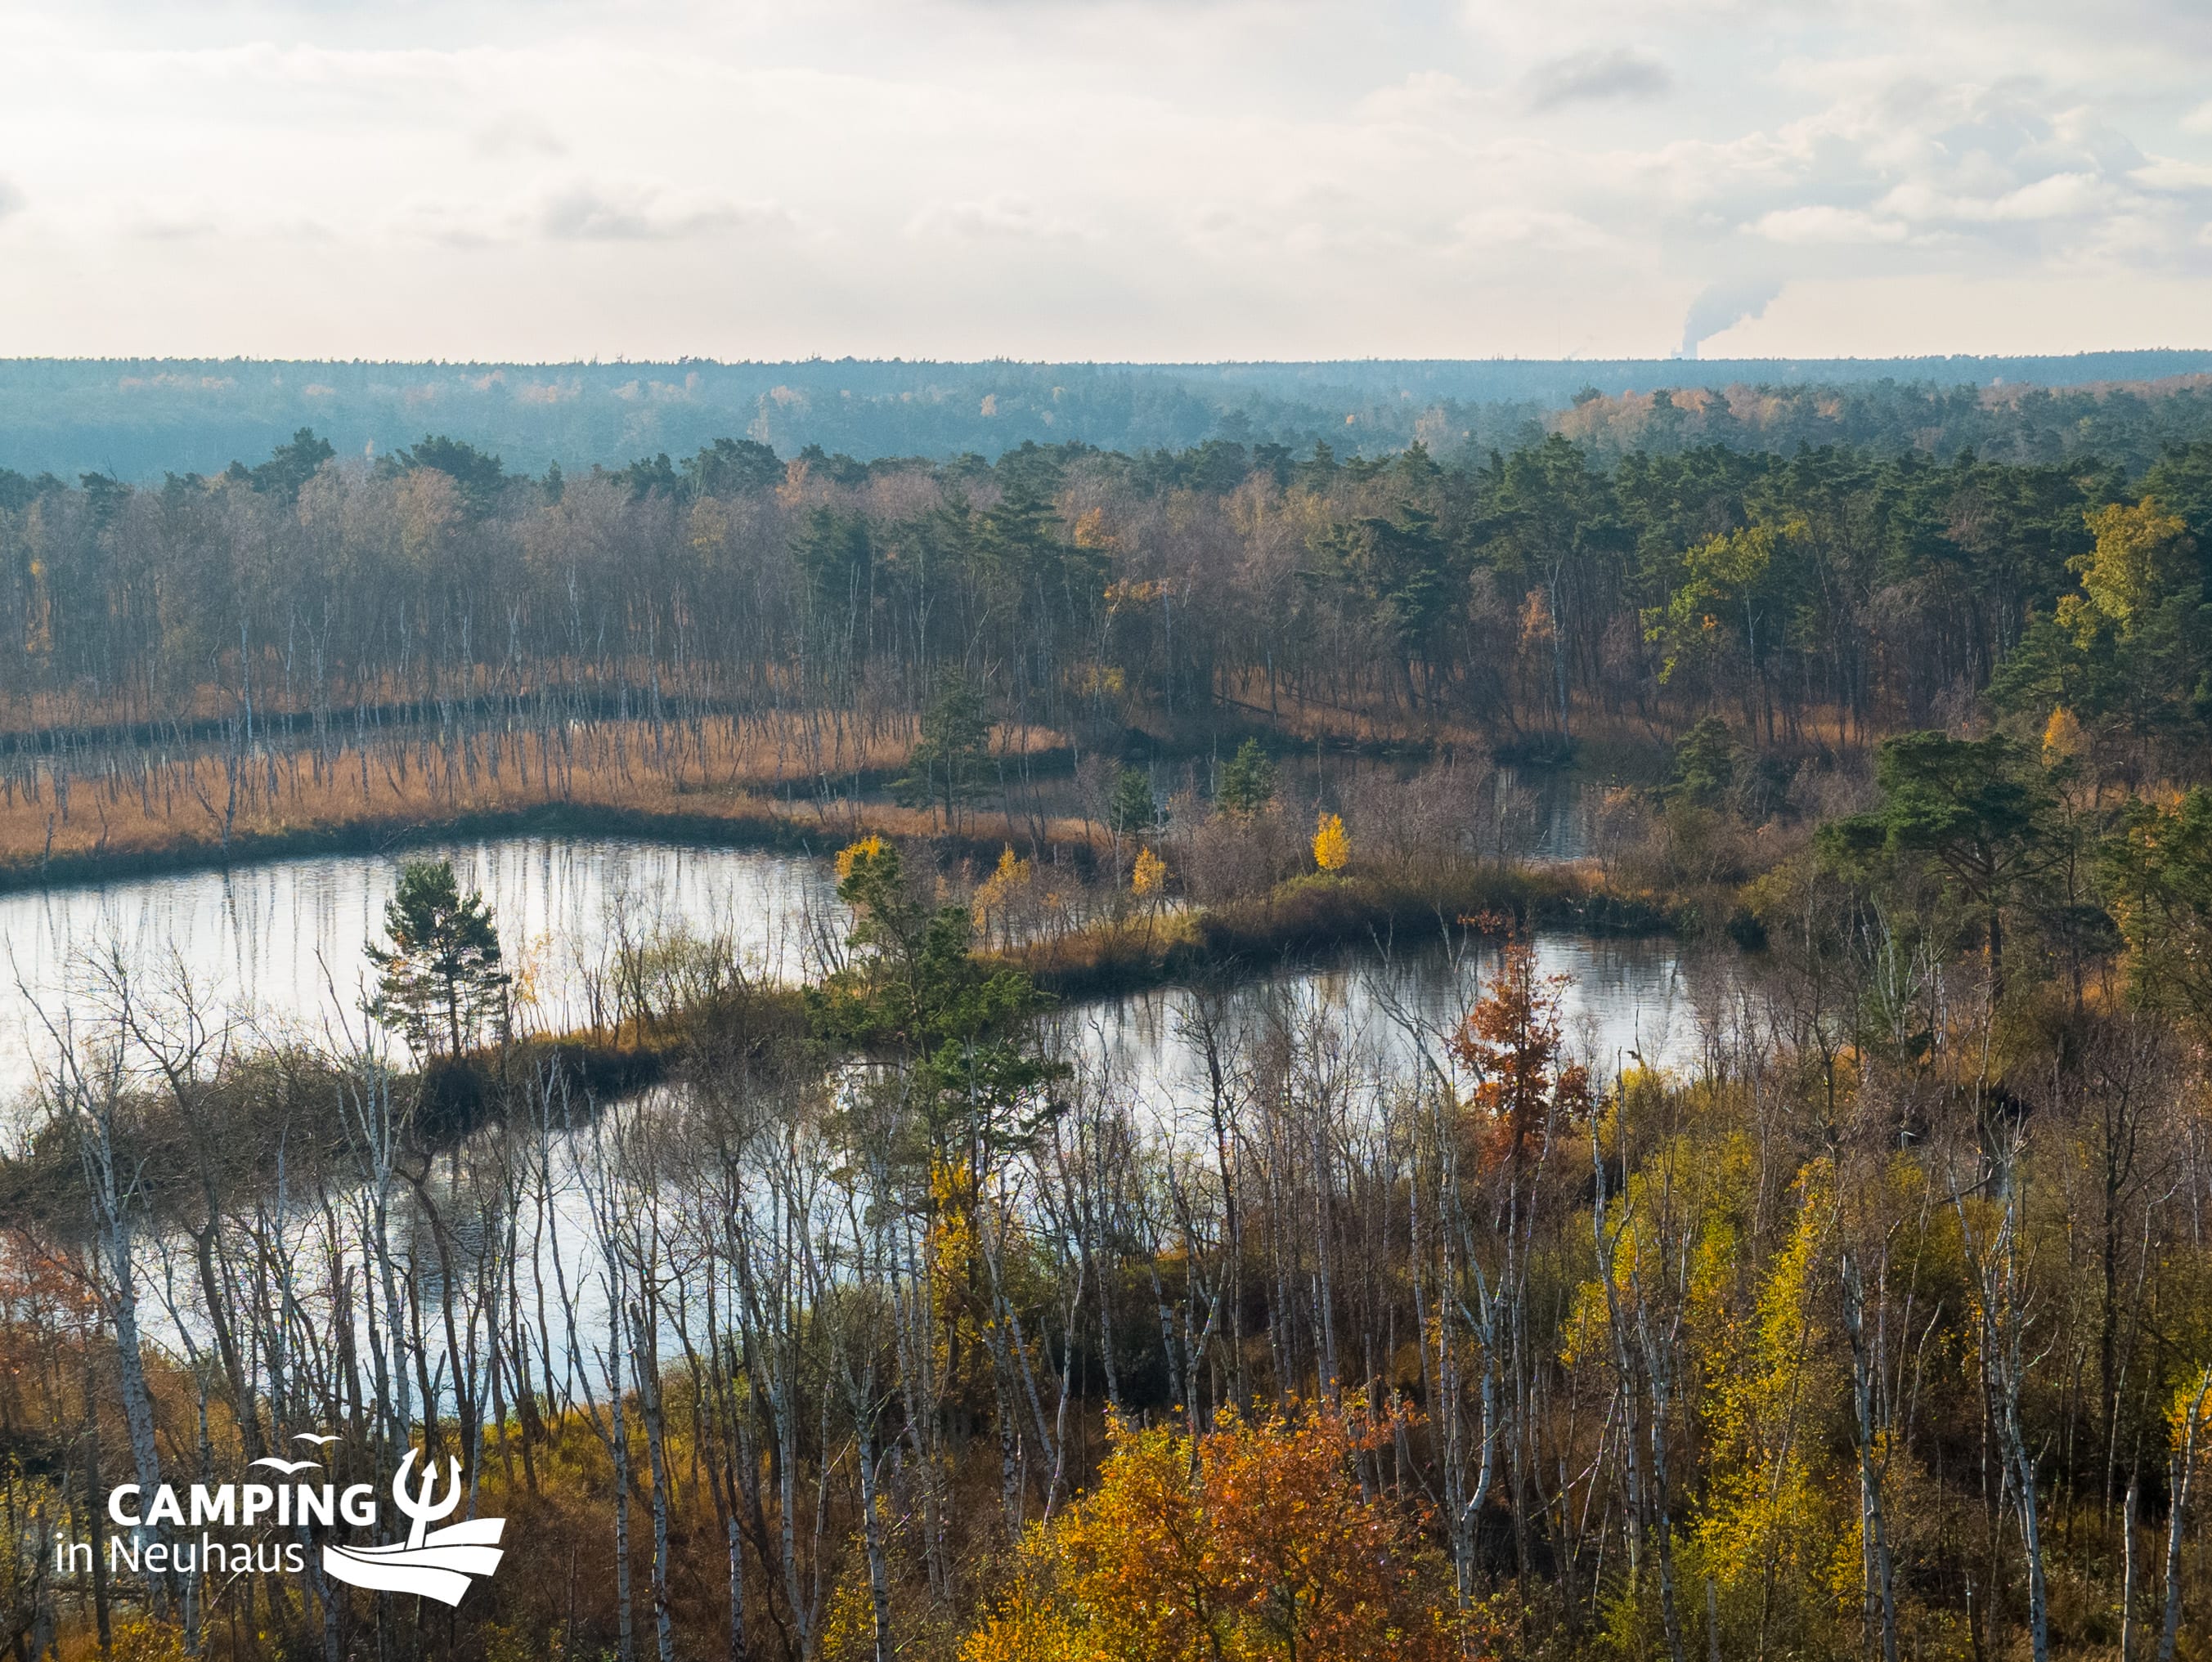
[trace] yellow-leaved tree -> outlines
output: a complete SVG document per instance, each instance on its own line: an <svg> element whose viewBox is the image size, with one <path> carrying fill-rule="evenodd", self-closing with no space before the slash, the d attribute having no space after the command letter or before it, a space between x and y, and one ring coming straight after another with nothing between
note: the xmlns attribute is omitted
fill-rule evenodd
<svg viewBox="0 0 2212 1662"><path fill-rule="evenodd" d="M1686 1578L1712 1578L1723 1623L1722 1648L1762 1649L1777 1632L1791 1633L1808 1649L1838 1641L1834 1623L1863 1602L1851 1486L1838 1457L1848 1386L1840 1336L1826 1325L1826 1308L1820 1295L1832 1227L1835 1179L1832 1162L1820 1158L1801 1171L1792 1200L1795 1219L1760 1280L1741 1286L1740 1245L1698 1255L1695 1294L1705 1305L1704 1391L1698 1409L1712 1474L1709 1489L1690 1519ZM1733 1234L1738 1218L1708 1224ZM1721 1247L1721 1236L1712 1232L1702 1246Z"/></svg>
<svg viewBox="0 0 2212 1662"><path fill-rule="evenodd" d="M1139 1428L1116 1418L1109 1425L1112 1447L1096 1486L1050 1526L1032 1529L1024 1541L1019 1573L995 1610L963 1647L962 1662L1441 1662L1464 1655L1455 1604L1440 1563L1422 1540L1417 1518L1388 1497L1363 1495L1355 1461L1393 1429L1322 1411L1247 1420L1226 1412L1198 1442L1175 1428Z"/></svg>
<svg viewBox="0 0 2212 1662"><path fill-rule="evenodd" d="M1144 907L1148 936L1156 926L1158 910L1164 896L1168 869L1164 860L1148 846L1140 849L1132 869L1131 884L1133 895Z"/></svg>
<svg viewBox="0 0 2212 1662"><path fill-rule="evenodd" d="M835 870L840 881L850 878L857 869L864 868L880 858L887 846L880 834L870 834L839 851L835 858Z"/></svg>
<svg viewBox="0 0 2212 1662"><path fill-rule="evenodd" d="M2042 758L2046 767L2056 767L2082 753L2085 742L2082 726L2071 710L2063 706L2056 706L2045 725L2041 742Z"/></svg>
<svg viewBox="0 0 2212 1662"><path fill-rule="evenodd" d="M2156 500L2147 497L2136 505L2114 503L2084 516L2095 540L2094 550L2068 561L2077 575L2087 605L2112 622L2124 637L2132 634L2139 622L2192 576L2195 544L2183 519L2166 511ZM2083 600L2069 595L2060 602L2060 622L2083 634L2088 622Z"/></svg>
<svg viewBox="0 0 2212 1662"><path fill-rule="evenodd" d="M2164 1571L2165 1589L2163 1617L2158 1653L2162 1662L2174 1656L2181 1611L2182 1551L2192 1487L2207 1445L2212 1443L2212 1366L2201 1369L2194 1380L2182 1384L2170 1402L2168 1417L2172 1447L2169 1471L2169 1518Z"/></svg>
<svg viewBox="0 0 2212 1662"><path fill-rule="evenodd" d="M1325 873L1337 873L1346 865L1350 858L1351 844L1341 817L1334 814L1323 814L1319 817L1312 844L1312 852L1317 869Z"/></svg>
<svg viewBox="0 0 2212 1662"><path fill-rule="evenodd" d="M1141 848L1132 870L1132 889L1140 899L1156 896L1164 887L1168 871L1164 861L1149 847Z"/></svg>
<svg viewBox="0 0 2212 1662"><path fill-rule="evenodd" d="M978 886L970 906L976 931L987 946L995 943L1011 950L1028 919L1026 915L1033 880L1033 862L1018 857L1007 844L993 874Z"/></svg>

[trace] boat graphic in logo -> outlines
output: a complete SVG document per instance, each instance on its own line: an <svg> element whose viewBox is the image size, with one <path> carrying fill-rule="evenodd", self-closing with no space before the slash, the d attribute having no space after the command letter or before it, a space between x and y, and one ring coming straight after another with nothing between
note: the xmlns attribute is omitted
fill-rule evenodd
<svg viewBox="0 0 2212 1662"><path fill-rule="evenodd" d="M399 1510L413 1520L407 1544L362 1548L325 1544L322 1561L325 1573L346 1585L377 1591L416 1594L456 1606L476 1578L490 1576L504 1556L499 1544L505 1520L501 1518L472 1519L432 1532L427 1526L455 1512L463 1496L458 1459L450 1461L450 1489L442 1502L433 1502L437 1477L433 1465L422 1471L419 1495L410 1495L407 1481L417 1453L410 1448L395 1475L392 1490Z"/></svg>

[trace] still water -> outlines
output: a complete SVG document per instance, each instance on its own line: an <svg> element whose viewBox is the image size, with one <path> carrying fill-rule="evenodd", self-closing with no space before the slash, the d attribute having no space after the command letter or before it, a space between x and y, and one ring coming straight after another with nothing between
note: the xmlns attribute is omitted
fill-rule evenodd
<svg viewBox="0 0 2212 1662"><path fill-rule="evenodd" d="M0 896L0 1100L20 1100L65 1011L83 1021L97 1002L82 968L86 955L117 955L149 988L187 974L204 1010L236 1018L260 1035L317 1034L358 1015L370 976L362 946L382 935L382 912L399 875L398 858L353 854ZM822 943L845 926L826 864L797 858L630 840L521 838L437 849L494 905L507 959L529 986L532 1023L553 1028L583 1022L615 949L672 924L729 941L753 974L795 980L819 965ZM1389 1090L1443 1053L1443 1040L1497 969L1494 946L1451 954L1437 946L1382 961L1369 957L1291 967L1243 982L1204 1007L1193 992L1171 987L1060 1009L1047 1020L1048 1040L1170 1137L1207 1101L1207 1071L1193 1024L1208 1015L1246 1063L1287 1030L1312 1047L1300 1065L1330 1069L1347 1098ZM1539 971L1559 977L1568 1046L1604 1077L1631 1059L1680 1066L1695 1058L1706 1025L1725 1016L1735 991L1725 965L1687 958L1672 943L1551 937L1536 941ZM580 1132L547 1152L546 1186L518 1243L525 1285L566 1289L538 1339L532 1368L550 1378L578 1365L605 1336L609 1307L588 1200L600 1172L595 1138ZM0 1108L0 1135L20 1135L29 1121L21 1108ZM344 1251L356 1269L364 1262L357 1241ZM629 1108L654 1113L650 1095Z"/></svg>
<svg viewBox="0 0 2212 1662"><path fill-rule="evenodd" d="M14 1097L31 1078L34 1057L52 1048L46 1026L70 1010L81 1023L100 1000L84 960L118 955L149 993L160 997L187 976L197 1000L270 1036L319 1034L359 1016L373 977L364 946L386 938L382 913L398 883L401 857L339 854L0 896L0 1095ZM697 935L726 937L750 974L798 980L821 929L842 930L830 875L822 862L749 851L704 849L636 840L534 837L410 851L408 858L450 858L465 889L480 889L492 906L527 1025L552 1031L584 1024L616 948L679 920Z"/></svg>
<svg viewBox="0 0 2212 1662"><path fill-rule="evenodd" d="M1382 961L1367 956L1291 970L1245 982L1208 1004L1187 988L1161 988L1058 1012L1048 1025L1059 1054L1120 1080L1137 1101L1169 1117L1210 1096L1209 1071L1200 1029L1210 1019L1224 1052L1242 1059L1264 1054L1296 1034L1303 1051L1290 1065L1332 1078L1353 1095L1382 1090L1450 1066L1445 1043L1496 972L1502 954L1493 943L1453 953L1437 947ZM1741 989L1723 961L1686 958L1671 943L1543 935L1534 943L1537 970L1557 987L1564 1048L1604 1079L1634 1064L1685 1070L1696 1061L1713 1023L1727 1019Z"/></svg>
<svg viewBox="0 0 2212 1662"><path fill-rule="evenodd" d="M317 1036L358 1016L371 977L363 946L383 937L382 913L400 871L397 857L343 854L0 896L0 1098L20 1095L66 1010L82 1025L100 1001L83 968L86 957L117 955L154 994L185 975L203 1008L237 1019L264 1036ZM421 851L452 858L465 887L481 888L495 911L505 955L527 998L524 1020L547 1030L584 1024L616 949L672 924L730 941L751 974L797 980L819 964L822 943L845 926L826 864L799 857L629 840L533 837ZM1300 1004L1327 1011L1347 1066L1403 1071L1455 1020L1495 967L1495 953L1426 951L1383 963L1365 960L1301 967L1249 981L1229 996L1229 1020L1250 1027ZM1718 1014L1729 992L1719 971L1688 961L1671 942L1552 936L1537 941L1540 969L1563 976L1568 1041L1603 1075L1632 1057L1677 1065L1695 1055L1701 1021ZM1053 1021L1060 1044L1113 1064L1149 1095L1178 1095L1203 1087L1203 1067L1182 1038L1195 1004L1188 992L1164 989L1063 1010Z"/></svg>

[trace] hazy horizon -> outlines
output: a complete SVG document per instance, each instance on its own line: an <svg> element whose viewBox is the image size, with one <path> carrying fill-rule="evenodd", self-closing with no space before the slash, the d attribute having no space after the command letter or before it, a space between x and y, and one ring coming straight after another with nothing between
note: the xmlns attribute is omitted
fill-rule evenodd
<svg viewBox="0 0 2212 1662"><path fill-rule="evenodd" d="M811 444L861 458L995 457L1026 443L1085 445L1127 452L1185 449L1217 438L1374 455L1421 440L1445 456L1515 447L1553 428L1592 391L1616 401L1659 390L1781 389L1793 409L1777 426L1771 410L1716 437L1748 444L1885 442L1909 425L1944 428L1948 444L1975 444L2027 429L1960 411L2003 388L2044 388L2078 406L2034 421L2039 455L2109 447L2140 458L2143 445L2183 440L2203 431L2212 350L2040 357L1825 360L1356 360L1175 364L829 359L727 363L702 358L556 364L243 359L0 360L0 468L22 476L102 474L141 482L256 462L307 427L349 457L386 455L434 432L482 447L523 470L623 464L663 452L679 458L720 439L750 438L788 459ZM1633 419L1601 432L1585 421L1577 436L1607 449L1642 427ZM1847 390L1849 409L1820 413L1814 389ZM2140 420L2087 388L2127 388Z"/></svg>

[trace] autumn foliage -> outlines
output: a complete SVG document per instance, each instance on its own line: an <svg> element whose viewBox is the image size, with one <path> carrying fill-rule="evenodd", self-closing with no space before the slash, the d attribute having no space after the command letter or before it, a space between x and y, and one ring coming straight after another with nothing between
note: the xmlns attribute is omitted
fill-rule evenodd
<svg viewBox="0 0 2212 1662"><path fill-rule="evenodd" d="M1245 1419L1224 1410L1211 1432L1194 1440L1179 1429L1111 1422L1112 1448L1095 1487L1054 1522L1032 1530L1022 1545L1020 1576L996 1612L966 1643L963 1662L1096 1662L1140 1658L1151 1662L1373 1662L1385 1656L1418 1662L1465 1654L1442 1565L1421 1539L1420 1521L1396 1500L1368 1493L1358 1464L1389 1440L1392 1427L1328 1410Z"/></svg>
<svg viewBox="0 0 2212 1662"><path fill-rule="evenodd" d="M1540 1156L1547 1126L1556 1130L1558 1119L1587 1113L1592 1095L1587 1067L1564 1059L1563 999L1569 977L1539 974L1533 949L1524 939L1507 943L1501 964L1485 996L1474 1005L1449 1043L1455 1058L1476 1081L1473 1100L1480 1117L1479 1144L1486 1164Z"/></svg>
<svg viewBox="0 0 2212 1662"><path fill-rule="evenodd" d="M1311 846L1316 868L1326 874L1340 871L1348 864L1351 849L1350 840L1341 816L1334 814L1324 814L1319 817Z"/></svg>

